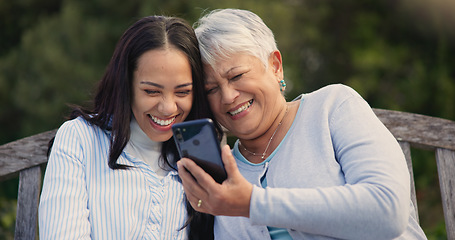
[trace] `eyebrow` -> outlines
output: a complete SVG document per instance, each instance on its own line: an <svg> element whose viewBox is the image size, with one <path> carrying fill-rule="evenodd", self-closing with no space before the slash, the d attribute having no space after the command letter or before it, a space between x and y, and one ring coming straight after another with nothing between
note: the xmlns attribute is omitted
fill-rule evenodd
<svg viewBox="0 0 455 240"><path fill-rule="evenodd" d="M141 81L140 84L144 84L149 85L160 88L164 88L164 86L153 82L143 81ZM177 85L175 88L175 89L182 88L189 86L193 85L191 84L193 83L184 83L186 84Z"/></svg>
<svg viewBox="0 0 455 240"><path fill-rule="evenodd" d="M241 66L235 66L229 69L225 72L224 71L224 75L228 75L233 71L239 68L241 68Z"/></svg>
<svg viewBox="0 0 455 240"><path fill-rule="evenodd" d="M233 67L232 67L224 72L220 73L220 76L224 78L228 78L229 75L233 73L232 72L239 68L242 68L242 66L235 66Z"/></svg>

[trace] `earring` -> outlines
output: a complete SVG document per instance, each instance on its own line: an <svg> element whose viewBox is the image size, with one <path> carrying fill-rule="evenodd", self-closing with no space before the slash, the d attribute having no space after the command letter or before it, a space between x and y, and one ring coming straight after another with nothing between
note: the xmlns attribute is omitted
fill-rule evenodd
<svg viewBox="0 0 455 240"><path fill-rule="evenodd" d="M285 79L282 80L279 82L280 86L280 91L283 92L284 92L286 88L286 84L284 80Z"/></svg>

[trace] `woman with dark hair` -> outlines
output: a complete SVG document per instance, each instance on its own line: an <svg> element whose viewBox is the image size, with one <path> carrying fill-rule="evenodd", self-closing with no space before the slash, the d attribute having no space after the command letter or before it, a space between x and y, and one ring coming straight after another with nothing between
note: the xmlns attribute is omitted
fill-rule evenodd
<svg viewBox="0 0 455 240"><path fill-rule="evenodd" d="M59 128L51 149L40 201L39 213L40 239L177 239L198 238L197 234L207 229L193 228L191 222L204 220L206 216L194 211L186 201L180 179L175 168L178 157L172 137L171 126L175 123L193 119L212 117L204 90L202 65L196 37L190 25L180 18L159 16L149 16L141 19L128 28L119 41L105 73L99 84L92 109L74 108L70 119ZM191 230L187 230L188 223Z"/></svg>

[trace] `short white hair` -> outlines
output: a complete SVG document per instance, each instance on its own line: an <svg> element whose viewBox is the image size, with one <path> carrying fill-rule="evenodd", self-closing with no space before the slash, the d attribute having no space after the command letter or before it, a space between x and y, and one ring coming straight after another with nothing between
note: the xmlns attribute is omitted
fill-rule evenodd
<svg viewBox="0 0 455 240"><path fill-rule="evenodd" d="M218 9L212 11L198 20L194 25L196 35L198 39L203 63L214 67L216 62L229 57L237 53L245 53L256 57L261 60L267 69L269 56L273 51L278 50L273 33L265 24L260 17L250 11L237 9Z"/></svg>

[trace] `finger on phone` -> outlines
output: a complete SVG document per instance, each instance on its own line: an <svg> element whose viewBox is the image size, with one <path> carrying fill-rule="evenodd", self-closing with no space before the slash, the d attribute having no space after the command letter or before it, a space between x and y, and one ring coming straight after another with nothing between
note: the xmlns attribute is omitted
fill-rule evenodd
<svg viewBox="0 0 455 240"><path fill-rule="evenodd" d="M183 161L183 159L177 162L178 170L179 175L182 180L182 184L186 193L191 195L198 196L206 195L206 191L201 187L193 175L187 168L185 165L185 161L189 161L191 165L192 161L188 159Z"/></svg>
<svg viewBox="0 0 455 240"><path fill-rule="evenodd" d="M226 145L222 147L222 158L224 166L228 175L229 178L229 176L231 177L235 175L236 174L240 174L234 157L233 156L230 148L229 145Z"/></svg>
<svg viewBox="0 0 455 240"><path fill-rule="evenodd" d="M201 187L205 189L209 187L209 186L213 186L213 184L217 184L214 179L192 160L187 158L183 158L185 159L180 160L182 164L186 169L194 178Z"/></svg>

